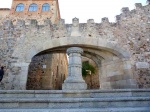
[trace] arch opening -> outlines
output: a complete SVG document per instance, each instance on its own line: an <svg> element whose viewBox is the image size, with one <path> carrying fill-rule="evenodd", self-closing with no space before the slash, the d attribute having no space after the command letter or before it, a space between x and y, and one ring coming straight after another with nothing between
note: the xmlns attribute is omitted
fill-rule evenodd
<svg viewBox="0 0 150 112"><path fill-rule="evenodd" d="M124 68L126 61L124 58L120 57L116 54L113 52L108 51L104 49L100 49L93 47L86 46L82 47L79 45L84 51L83 55L82 56L92 60L92 64L93 62L96 66L94 67L97 67L98 80L99 84L98 85L100 89L112 89L125 88L130 85L128 85L127 80L131 78L132 72L130 75L130 68L129 70L125 70ZM68 71L67 68L67 63L66 65L62 65L62 67L66 67L65 68L65 73L58 73L60 69L57 63L54 63L55 67L50 69L46 64L42 64L38 65L37 63L37 66L40 66L42 70L43 69L46 67L46 69L49 69L47 73L50 75L48 76L44 75L45 71L42 76L36 76L40 79L37 79L41 81L38 83L42 85L37 89L47 89L51 90L54 89L58 90L62 89L62 86L61 86L67 76L68 73L66 71ZM40 56L45 56L55 54L55 55L60 54L64 54L65 57L66 55L66 49L72 46L60 46L62 47L57 47L45 50L40 52L34 56L31 63L29 67L29 72L28 76L27 89L30 89L29 86L29 82L31 82L32 76L30 78L31 71L35 71L30 69L34 69L30 66L33 66L34 58L36 58ZM55 60L56 56L45 59L47 58L43 59L47 62L51 62L49 61ZM89 89L98 89L94 87L94 88L89 84L88 90ZM60 58L56 60L59 61L60 66L62 63L62 58L61 60ZM121 81L127 81L123 84L121 84ZM126 75L127 77L128 75L128 79L125 79ZM42 71L38 71L41 73L42 75ZM46 83L46 80L48 80L48 83ZM46 86L44 88L44 82ZM40 62L44 62L42 61L37 61ZM43 81L43 84L40 82ZM36 89L37 88L32 88L32 89ZM52 84L53 86L53 87L51 86ZM52 70L54 69L55 71ZM51 79L51 83L50 81Z"/></svg>
<svg viewBox="0 0 150 112"><path fill-rule="evenodd" d="M78 47L82 48L84 52L83 56L87 57L91 59L96 63L98 67L99 75L100 89L106 89L133 88L137 88L137 84L133 82L135 82L135 78L133 75L132 67L130 59L130 54L126 50L115 44L106 41L100 38L95 38L69 37L64 37L62 38L43 40L44 41L40 44L36 45L33 43L27 48L24 49L26 52L23 57L19 54L17 54L19 56L18 61L24 62L26 64L18 63L14 66L19 66L22 70L22 68L26 70L20 72L19 74L24 76L24 79L20 79L20 87L26 88L27 82L27 73L28 65L31 61L34 56L43 55L49 53L66 53L66 49L70 48L71 47ZM13 56L17 55L16 54L14 51Z"/></svg>

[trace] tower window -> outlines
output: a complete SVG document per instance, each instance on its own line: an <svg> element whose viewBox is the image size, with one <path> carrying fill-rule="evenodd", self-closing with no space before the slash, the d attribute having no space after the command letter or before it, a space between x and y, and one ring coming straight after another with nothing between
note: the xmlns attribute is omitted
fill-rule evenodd
<svg viewBox="0 0 150 112"><path fill-rule="evenodd" d="M16 11L19 12L23 11L24 9L24 4L18 4L16 7Z"/></svg>
<svg viewBox="0 0 150 112"><path fill-rule="evenodd" d="M38 8L37 4L31 4L29 7L29 11L37 11Z"/></svg>
<svg viewBox="0 0 150 112"><path fill-rule="evenodd" d="M42 9L42 11L49 11L50 9L50 5L48 3L44 3L46 4L43 4Z"/></svg>

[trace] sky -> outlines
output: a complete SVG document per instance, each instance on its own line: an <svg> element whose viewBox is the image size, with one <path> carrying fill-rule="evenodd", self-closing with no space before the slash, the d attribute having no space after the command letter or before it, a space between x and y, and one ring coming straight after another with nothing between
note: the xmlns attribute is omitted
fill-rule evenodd
<svg viewBox="0 0 150 112"><path fill-rule="evenodd" d="M130 11L131 10L135 8L135 3L142 3L142 5L146 5L146 0L59 0L59 3L61 18L66 20L64 21L67 23L72 23L72 18L76 17L79 18L80 23L86 23L88 19L94 19L95 22L99 23L101 22L101 18L106 17L108 17L110 22L115 22L115 16L120 14L121 12L122 7L129 7ZM0 0L0 8L10 8L11 6L12 0Z"/></svg>

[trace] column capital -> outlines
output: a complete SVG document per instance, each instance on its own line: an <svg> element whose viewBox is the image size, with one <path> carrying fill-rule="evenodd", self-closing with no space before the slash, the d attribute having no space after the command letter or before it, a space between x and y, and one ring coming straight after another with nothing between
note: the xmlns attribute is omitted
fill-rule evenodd
<svg viewBox="0 0 150 112"><path fill-rule="evenodd" d="M83 53L83 49L82 49L78 47L72 47L67 49L67 54L69 55L71 53L78 53L82 54Z"/></svg>

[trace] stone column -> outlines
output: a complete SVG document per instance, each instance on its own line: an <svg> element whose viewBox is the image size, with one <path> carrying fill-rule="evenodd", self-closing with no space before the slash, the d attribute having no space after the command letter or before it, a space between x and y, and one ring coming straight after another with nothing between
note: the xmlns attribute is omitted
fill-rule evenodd
<svg viewBox="0 0 150 112"><path fill-rule="evenodd" d="M87 85L83 79L82 76L82 68L81 55L83 52L83 50L81 48L77 47L72 47L68 49L67 48L67 53L69 56L69 61L68 70L68 74L67 78L64 82L63 86L62 87L63 90L83 90L87 89Z"/></svg>

